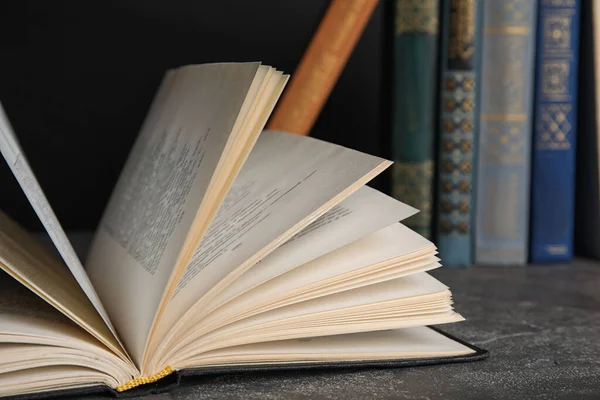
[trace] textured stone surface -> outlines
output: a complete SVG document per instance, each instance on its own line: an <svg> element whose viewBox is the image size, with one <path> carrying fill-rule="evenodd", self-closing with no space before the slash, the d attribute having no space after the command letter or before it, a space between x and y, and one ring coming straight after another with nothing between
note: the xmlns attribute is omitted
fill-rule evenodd
<svg viewBox="0 0 600 400"><path fill-rule="evenodd" d="M185 379L183 386L168 393L144 397L151 400L176 399L343 399L348 398L369 399L373 398L440 399L587 399L600 399L600 265L585 261L578 261L572 265L530 266L525 268L493 267L454 270L443 268L433 274L450 286L454 294L457 309L466 317L467 321L442 327L447 331L463 339L491 351L489 360L473 363L401 369L375 369L270 373L250 373Z"/></svg>

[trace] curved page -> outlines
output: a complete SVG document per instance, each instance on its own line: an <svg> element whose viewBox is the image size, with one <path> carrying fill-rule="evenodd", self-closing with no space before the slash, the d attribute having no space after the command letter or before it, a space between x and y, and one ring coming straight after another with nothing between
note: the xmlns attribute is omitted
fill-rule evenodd
<svg viewBox="0 0 600 400"><path fill-rule="evenodd" d="M141 365L146 341L165 290L196 216L213 182L223 176L221 161L238 138L235 132L248 115L266 79L269 68L263 69L259 63L230 63L187 66L167 73L116 186L90 250L86 266L92 280L113 320L121 338L136 364Z"/></svg>
<svg viewBox="0 0 600 400"><path fill-rule="evenodd" d="M381 360L430 357L444 357L473 354L474 350L428 327L410 327L400 329L307 338L243 345L211 351L183 363L181 368L189 368L212 365L240 364L249 363L276 363L289 362L300 363L305 362L358 361Z"/></svg>
<svg viewBox="0 0 600 400"><path fill-rule="evenodd" d="M364 186L346 200L333 208L274 251L225 288L212 302L209 311L245 292L293 269L353 242L381 229L392 225L416 213L417 210L367 186Z"/></svg>
<svg viewBox="0 0 600 400"><path fill-rule="evenodd" d="M177 291L171 300L161 323L163 329L158 338L164 337L164 329L172 326L199 301L204 301L224 288L227 284L329 210L349 196L390 165L389 161L383 159L312 138L282 132L264 131L260 137L222 206L196 251L179 284ZM340 209L336 217L341 218L345 210Z"/></svg>
<svg viewBox="0 0 600 400"><path fill-rule="evenodd" d="M0 151L8 164L51 239L77 283L109 329L114 338L118 340L116 332L104 307L89 278L44 194L22 151L2 106L0 102Z"/></svg>
<svg viewBox="0 0 600 400"><path fill-rule="evenodd" d="M47 367L62 368L71 371L71 378L82 378L78 373L79 366L85 366L96 371L101 380L93 379L86 379L79 384L106 383L115 386L128 381L138 374L132 364L123 360L75 324L15 280L0 272L0 347L0 395L22 393L27 391L28 384L39 378L46 384L57 388L62 387L62 383L54 381L51 377L38 374L40 370ZM15 377L16 373L24 379L19 383Z"/></svg>

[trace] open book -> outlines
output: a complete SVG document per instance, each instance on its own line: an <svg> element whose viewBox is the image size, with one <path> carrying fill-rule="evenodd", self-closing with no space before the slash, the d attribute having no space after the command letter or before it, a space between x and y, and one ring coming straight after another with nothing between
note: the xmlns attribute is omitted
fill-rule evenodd
<svg viewBox="0 0 600 400"><path fill-rule="evenodd" d="M0 396L103 386L119 392L156 381L176 371L208 371L224 367L322 365L411 359L444 361L469 359L480 353L475 349L426 326L463 320L453 309L448 288L425 272L440 266L434 245L398 222L415 213L414 209L364 185L389 166L389 161L307 137L262 130L289 77L273 68L256 63L227 63L188 66L167 71L98 227L85 264L79 260L33 174L5 114L0 107L0 150L56 247L48 250L7 216L0 213L0 300Z"/></svg>

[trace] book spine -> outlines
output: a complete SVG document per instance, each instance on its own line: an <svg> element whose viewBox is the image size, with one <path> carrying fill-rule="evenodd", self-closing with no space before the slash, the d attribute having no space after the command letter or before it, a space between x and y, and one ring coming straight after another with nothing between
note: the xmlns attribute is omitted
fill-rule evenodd
<svg viewBox="0 0 600 400"><path fill-rule="evenodd" d="M531 135L534 56L537 2L530 0L514 0L510 1L484 1L481 100L477 181L476 191L477 195L475 242L475 262L479 264L524 264L527 260L530 190Z"/></svg>
<svg viewBox="0 0 600 400"><path fill-rule="evenodd" d="M308 135L335 84L377 5L379 0L333 0L330 5L292 77L269 122L267 129L280 130L304 135Z"/></svg>
<svg viewBox="0 0 600 400"><path fill-rule="evenodd" d="M473 168L475 161L478 120L479 86L479 69L481 50L480 29L482 21L482 7L481 0L448 0L444 2L441 68L439 147L439 154L437 192L438 200L437 238L436 243L445 266L471 266L473 247L472 243L474 196Z"/></svg>
<svg viewBox="0 0 600 400"><path fill-rule="evenodd" d="M575 152L577 105L577 90L580 0L541 0L538 14L538 28L536 78L536 92L532 170L532 190L530 258L532 262L545 262L571 260L573 255L574 204L575 184Z"/></svg>
<svg viewBox="0 0 600 400"><path fill-rule="evenodd" d="M403 222L409 227L427 238L431 237L431 222L433 202L434 154L437 66L437 54L439 22L439 0L425 0L417 2L409 0L396 0L394 48L394 73L392 134L394 166L393 171L393 193L394 197L420 210L419 213Z"/></svg>

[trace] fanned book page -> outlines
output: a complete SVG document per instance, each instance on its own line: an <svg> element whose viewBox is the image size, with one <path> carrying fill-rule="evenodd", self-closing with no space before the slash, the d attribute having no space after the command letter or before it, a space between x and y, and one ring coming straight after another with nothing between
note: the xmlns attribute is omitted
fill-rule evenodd
<svg viewBox="0 0 600 400"><path fill-rule="evenodd" d="M81 263L60 224L31 169L8 120L1 104L0 105L0 151L20 185L29 202L36 213L63 259L65 265L73 276L79 286L113 334L116 334L109 317L103 305Z"/></svg>
<svg viewBox="0 0 600 400"><path fill-rule="evenodd" d="M0 298L0 396L76 394L106 390L118 394L175 376L243 370L346 365L416 365L484 359L487 353L427 326L464 320L453 308L450 289L426 273L441 266L435 245L399 222L419 211L364 185L392 164L386 160L311 138L263 129L289 77L272 68L255 63L221 63L180 67L167 72L109 201L83 268L26 161L4 112L0 113L0 150L47 230L58 252L46 248L8 216L0 212Z"/></svg>

